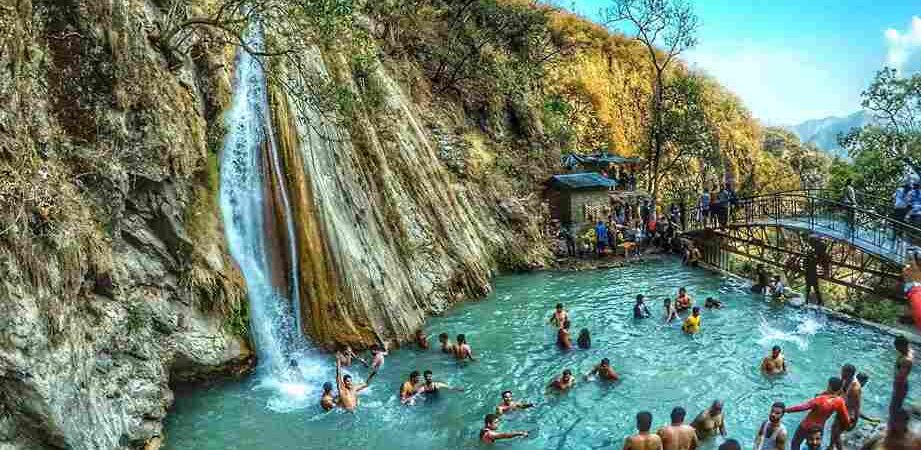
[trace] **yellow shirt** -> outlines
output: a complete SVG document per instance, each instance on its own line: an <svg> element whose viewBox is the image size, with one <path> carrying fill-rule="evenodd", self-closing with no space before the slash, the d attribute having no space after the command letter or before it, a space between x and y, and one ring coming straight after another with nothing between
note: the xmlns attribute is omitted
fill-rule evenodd
<svg viewBox="0 0 921 450"><path fill-rule="evenodd" d="M696 316L690 315L685 321L681 329L687 333L695 333L699 332L700 328L700 316Z"/></svg>

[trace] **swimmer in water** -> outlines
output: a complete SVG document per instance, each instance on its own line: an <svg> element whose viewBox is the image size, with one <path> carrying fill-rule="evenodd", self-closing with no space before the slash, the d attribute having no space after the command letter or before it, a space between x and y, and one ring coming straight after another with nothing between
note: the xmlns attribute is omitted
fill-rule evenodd
<svg viewBox="0 0 921 450"><path fill-rule="evenodd" d="M416 343L420 350L429 350L429 344L426 336L423 330L421 328L416 331L415 338Z"/></svg>
<svg viewBox="0 0 921 450"><path fill-rule="evenodd" d="M700 307L694 306L691 315L687 317L682 326L682 330L686 333L691 334L699 333L700 329L701 318L700 313Z"/></svg>
<svg viewBox="0 0 921 450"><path fill-rule="evenodd" d="M785 373L787 369L784 356L780 346L774 346L770 355L763 358L761 365L761 370L768 375L775 375Z"/></svg>
<svg viewBox="0 0 921 450"><path fill-rule="evenodd" d="M449 342L449 337L448 333L440 333L438 338L440 343L441 351L448 354L454 354L454 345Z"/></svg>
<svg viewBox="0 0 921 450"><path fill-rule="evenodd" d="M678 295L675 301L675 307L678 312L682 312L692 307L693 303L693 299L687 294L686 288L683 287L679 289Z"/></svg>
<svg viewBox="0 0 921 450"><path fill-rule="evenodd" d="M721 436L726 437L726 432L723 408L723 402L719 400L715 400L710 407L699 414L694 420L691 425L696 431L699 439L703 440L713 436L718 431Z"/></svg>
<svg viewBox="0 0 921 450"><path fill-rule="evenodd" d="M501 415L512 411L530 408L534 406L532 403L518 402L514 401L512 391L508 390L501 393L502 401L496 408L496 414Z"/></svg>
<svg viewBox="0 0 921 450"><path fill-rule="evenodd" d="M424 380L422 384L418 389L418 393L426 396L433 397L437 396L440 390L463 392L465 389L458 387L453 387L445 383L433 380L433 374L431 370L426 370L423 374L423 378Z"/></svg>
<svg viewBox="0 0 921 450"><path fill-rule="evenodd" d="M618 381L619 377L618 373L611 367L610 362L608 358L603 358L600 363L596 366L587 374L583 377L587 380L593 375L597 375L601 380L610 381Z"/></svg>
<svg viewBox="0 0 921 450"><path fill-rule="evenodd" d="M575 383L575 379L572 374L571 370L565 369L562 373L561 377L552 381L548 386L548 389L557 391L564 392L572 388Z"/></svg>
<svg viewBox="0 0 921 450"><path fill-rule="evenodd" d="M648 412L644 411L637 414L636 419L636 425L638 433L627 438L624 443L623 450L663 450L663 445L662 440L659 435L650 433L652 422L652 414Z"/></svg>
<svg viewBox="0 0 921 450"><path fill-rule="evenodd" d="M509 439L528 436L528 432L524 431L519 431L504 433L498 432L499 420L499 416L495 414L486 414L484 421L484 426L479 433L479 438L481 442L489 444L493 443L498 440Z"/></svg>
<svg viewBox="0 0 921 450"><path fill-rule="evenodd" d="M688 425L684 424L686 413L685 409L681 407L674 407L670 416L671 420L671 424L663 427L658 430L656 434L660 436L664 450L695 450L698 445L698 439L695 429Z"/></svg>
<svg viewBox="0 0 921 450"><path fill-rule="evenodd" d="M781 420L785 413L785 404L781 402L775 402L772 406L769 415L768 420L763 422L756 435L755 442L755 450L785 450L788 437L786 429Z"/></svg>
<svg viewBox="0 0 921 450"><path fill-rule="evenodd" d="M348 411L354 411L357 407L359 403L357 395L368 387L368 383L356 386L352 384L351 376L347 374L343 375L341 369L341 365L337 360L337 365L336 376L338 392L338 402L341 407Z"/></svg>
<svg viewBox="0 0 921 450"><path fill-rule="evenodd" d="M718 309L722 308L722 303L718 300L712 297L707 297L705 301L705 303L704 307L708 309Z"/></svg>
<svg viewBox="0 0 921 450"><path fill-rule="evenodd" d="M570 325L569 320L566 320L560 328L559 327L557 338L557 345L563 350L568 350L572 348L571 336L569 331Z"/></svg>
<svg viewBox="0 0 921 450"><path fill-rule="evenodd" d="M806 450L820 450L821 448L823 432L823 428L818 426L813 426L808 429L806 435Z"/></svg>
<svg viewBox="0 0 921 450"><path fill-rule="evenodd" d="M333 394L333 386L331 382L326 382L323 386L323 393L320 400L320 405L323 410L328 411L332 410L336 404L336 400Z"/></svg>
<svg viewBox="0 0 921 450"><path fill-rule="evenodd" d="M414 398L420 389L419 390L420 379L420 375L418 371L412 371L407 380L401 386L399 394L401 404L405 405L409 404L410 405L414 404Z"/></svg>
<svg viewBox="0 0 921 450"><path fill-rule="evenodd" d="M368 362L358 356L349 345L342 345L336 355L337 360L339 361L342 367L350 367L354 359L356 359L367 367L368 367Z"/></svg>
<svg viewBox="0 0 921 450"><path fill-rule="evenodd" d="M665 318L665 324L669 324L674 320L679 318L678 311L672 303L671 299L667 298L664 300Z"/></svg>
<svg viewBox="0 0 921 450"><path fill-rule="evenodd" d="M591 345L591 338L590 333L588 329L583 328L580 332L577 340L577 344L580 349L590 349Z"/></svg>
<svg viewBox="0 0 921 450"><path fill-rule="evenodd" d="M458 334L456 340L456 344L454 347L454 352L455 358L461 361L468 359L472 361L475 361L474 357L473 357L471 348L467 342L466 338L464 334Z"/></svg>
<svg viewBox="0 0 921 450"><path fill-rule="evenodd" d="M652 316L648 308L644 302L644 296L640 294L636 296L636 300L635 304L633 308L633 315L634 319L643 319Z"/></svg>
<svg viewBox="0 0 921 450"><path fill-rule="evenodd" d="M562 327L565 322L569 319L568 313L564 308L563 303L558 303L554 311L549 320L550 324L554 325L558 327Z"/></svg>

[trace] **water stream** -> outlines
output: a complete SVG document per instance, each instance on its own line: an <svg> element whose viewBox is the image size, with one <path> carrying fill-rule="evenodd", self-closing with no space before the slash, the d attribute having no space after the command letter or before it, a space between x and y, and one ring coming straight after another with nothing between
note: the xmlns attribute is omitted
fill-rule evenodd
<svg viewBox="0 0 921 450"><path fill-rule="evenodd" d="M226 117L227 133L222 154L220 204L230 252L240 268L246 282L249 304L250 328L258 359L257 378L259 382L256 387L272 393L265 400L272 409L283 410L298 407L312 392L313 380L327 373L323 365L319 364L301 330L299 318L297 255L292 214L283 181L274 190L270 185L270 174L277 180L283 180L270 121L266 90L266 79L260 62L245 51L240 51L237 59L233 103ZM281 216L286 236L276 237L269 220ZM250 47L261 48L260 32L256 28L249 39ZM272 264L272 258L284 259L283 264ZM279 278L288 289L279 288ZM287 273L272 273L281 269Z"/></svg>

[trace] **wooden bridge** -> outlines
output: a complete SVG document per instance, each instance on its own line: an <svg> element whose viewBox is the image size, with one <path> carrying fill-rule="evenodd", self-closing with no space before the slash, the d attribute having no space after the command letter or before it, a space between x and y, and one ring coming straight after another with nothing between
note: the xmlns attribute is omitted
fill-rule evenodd
<svg viewBox="0 0 921 450"><path fill-rule="evenodd" d="M901 274L908 251L913 251L916 244L921 242L921 229L891 216L887 200L861 197L856 205L845 204L835 199L835 195L825 190L799 190L740 198L707 213L699 208L689 210L682 220L683 234L698 244L705 262L728 270L732 254L783 270L788 279L806 278L810 270L821 280L882 297L903 300Z"/></svg>

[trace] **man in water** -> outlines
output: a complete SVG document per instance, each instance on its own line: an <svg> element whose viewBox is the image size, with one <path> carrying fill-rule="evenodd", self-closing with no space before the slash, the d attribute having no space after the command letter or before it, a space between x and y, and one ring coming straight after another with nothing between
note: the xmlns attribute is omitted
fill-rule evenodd
<svg viewBox="0 0 921 450"><path fill-rule="evenodd" d="M500 415L517 410L530 408L534 406L532 403L518 402L514 401L512 391L507 390L501 393L502 401L496 408L496 414Z"/></svg>
<svg viewBox="0 0 921 450"><path fill-rule="evenodd" d="M448 333L440 333L438 338L440 343L441 350L443 353L454 354L454 345L449 342L449 337Z"/></svg>
<svg viewBox="0 0 921 450"><path fill-rule="evenodd" d="M693 305L693 301L691 297L687 293L686 288L683 287L679 289L678 295L675 302L675 307L678 312L684 311L688 309Z"/></svg>
<svg viewBox="0 0 921 450"><path fill-rule="evenodd" d="M701 320L700 311L700 307L694 306L691 315L687 317L682 326L682 330L686 333L691 334L697 334L700 330L700 324Z"/></svg>
<svg viewBox="0 0 921 450"><path fill-rule="evenodd" d="M848 413L844 399L839 396L842 386L841 378L833 377L828 380L827 390L822 394L802 404L786 408L787 413L793 412L810 411L800 424L793 436L791 449L799 449L811 428L816 427L823 429L827 421L832 414L836 414L836 418L845 428L849 426L851 420Z"/></svg>
<svg viewBox="0 0 921 450"><path fill-rule="evenodd" d="M326 382L323 386L323 393L320 400L320 405L323 410L328 411L332 410L335 407L336 401L335 397L333 395L333 386L331 382Z"/></svg>
<svg viewBox="0 0 921 450"><path fill-rule="evenodd" d="M674 320L679 318L678 313L674 305L672 304L671 299L668 298L664 299L665 319L665 324L669 324Z"/></svg>
<svg viewBox="0 0 921 450"><path fill-rule="evenodd" d="M343 367L350 367L354 358L359 361L367 367L368 363L363 359L358 356L349 345L345 345L339 348L341 349L335 354L337 359Z"/></svg>
<svg viewBox="0 0 921 450"><path fill-rule="evenodd" d="M723 443L719 445L718 450L741 450L741 445L737 440L733 439L726 439Z"/></svg>
<svg viewBox="0 0 921 450"><path fill-rule="evenodd" d="M663 445L662 440L659 435L650 433L652 422L652 413L644 411L637 414L636 419L636 424L638 433L627 438L624 443L623 450L663 450Z"/></svg>
<svg viewBox="0 0 921 450"><path fill-rule="evenodd" d="M417 394L419 389L420 375L418 371L412 371L407 380L402 385L399 393L401 404L413 404L415 395Z"/></svg>
<svg viewBox="0 0 921 450"><path fill-rule="evenodd" d="M698 445L698 438L695 429L688 425L684 424L686 413L685 409L681 407L674 407L671 413L671 424L661 428L656 432L662 440L663 450L695 450Z"/></svg>
<svg viewBox="0 0 921 450"><path fill-rule="evenodd" d="M456 339L456 344L454 347L454 352L455 358L461 361L468 359L472 361L475 361L474 357L473 357L471 348L467 342L464 334L459 334Z"/></svg>
<svg viewBox="0 0 921 450"><path fill-rule="evenodd" d="M647 318L651 316L651 314L648 308L644 302L644 296L640 294L636 296L636 302L634 306L633 311L634 319L640 319Z"/></svg>
<svg viewBox="0 0 921 450"><path fill-rule="evenodd" d="M371 348L372 361L371 364L370 373L368 377L368 383L375 376L382 367L385 361L385 357L389 354L388 351L388 346L385 342L383 345L376 345Z"/></svg>
<svg viewBox="0 0 921 450"><path fill-rule="evenodd" d="M568 350L572 348L571 336L569 331L570 325L570 321L566 320L558 331L557 341L557 345L563 350Z"/></svg>
<svg viewBox="0 0 921 450"><path fill-rule="evenodd" d="M568 320L568 312L564 308L562 303L558 303L553 314L551 315L550 319L550 323L555 326L560 327Z"/></svg>
<svg viewBox="0 0 921 450"><path fill-rule="evenodd" d="M721 436L726 437L726 431L723 410L723 402L719 400L715 400L710 407L699 414L690 425L696 430L698 438L702 440L711 437L718 431Z"/></svg>
<svg viewBox="0 0 921 450"><path fill-rule="evenodd" d="M561 392L565 392L573 387L575 383L575 379L572 374L571 370L566 369L562 372L562 376L558 379L553 380L549 385L547 389L553 389Z"/></svg>
<svg viewBox="0 0 921 450"><path fill-rule="evenodd" d="M337 360L336 381L337 379L338 399L339 405L343 408L349 411L353 411L359 404L357 395L362 391L368 387L368 383L357 386L353 386L351 376L347 374L342 375L341 365Z"/></svg>
<svg viewBox="0 0 921 450"><path fill-rule="evenodd" d="M509 439L519 437L527 437L529 432L523 431L519 431L504 433L498 432L499 416L495 414L486 414L484 421L484 428L480 429L479 436L481 442L489 444L493 443L498 440Z"/></svg>
<svg viewBox="0 0 921 450"><path fill-rule="evenodd" d="M820 450L822 442L823 428L817 426L813 426L808 429L806 435L806 450Z"/></svg>
<svg viewBox="0 0 921 450"><path fill-rule="evenodd" d="M902 411L904 401L908 393L909 386L908 383L910 373L912 369L914 357L913 352L907 339L903 336L897 336L894 341L894 346L899 354L896 362L892 396L890 402L889 414L890 418L889 423L890 428L894 426L893 419L899 411Z"/></svg>
<svg viewBox="0 0 921 450"><path fill-rule="evenodd" d="M722 308L722 303L718 300L712 297L707 297L705 301L705 308L710 309L718 309Z"/></svg>
<svg viewBox="0 0 921 450"><path fill-rule="evenodd" d="M417 393L420 394L431 397L436 397L441 389L446 390L459 392L463 392L465 389L458 387L453 387L445 383L433 380L433 374L431 370L425 370L423 374L423 384L417 388Z"/></svg>
<svg viewBox="0 0 921 450"><path fill-rule="evenodd" d="M762 423L756 435L754 450L785 450L788 436L787 431L781 420L785 413L785 404L781 402L776 402L771 407L768 420Z"/></svg>
<svg viewBox="0 0 921 450"><path fill-rule="evenodd" d="M619 381L619 376L615 370L611 367L610 362L608 358L603 358L599 364L593 368L594 369L584 376L586 380L591 376L597 374L600 379L607 381Z"/></svg>
<svg viewBox="0 0 921 450"><path fill-rule="evenodd" d="M415 337L416 343L421 350L429 350L429 344L426 336L423 330L421 328L416 331Z"/></svg>
<svg viewBox="0 0 921 450"><path fill-rule="evenodd" d="M762 360L761 369L766 375L775 375L787 372L786 371L785 359L780 346L775 345L772 349L771 355L767 356Z"/></svg>
<svg viewBox="0 0 921 450"><path fill-rule="evenodd" d="M850 364L844 364L841 369L841 376L845 402L851 422L847 428L843 427L841 423L837 421L832 426L831 444L830 449L844 450L841 437L844 431L849 431L854 429L859 421L862 396L862 385L856 378L856 367Z"/></svg>

